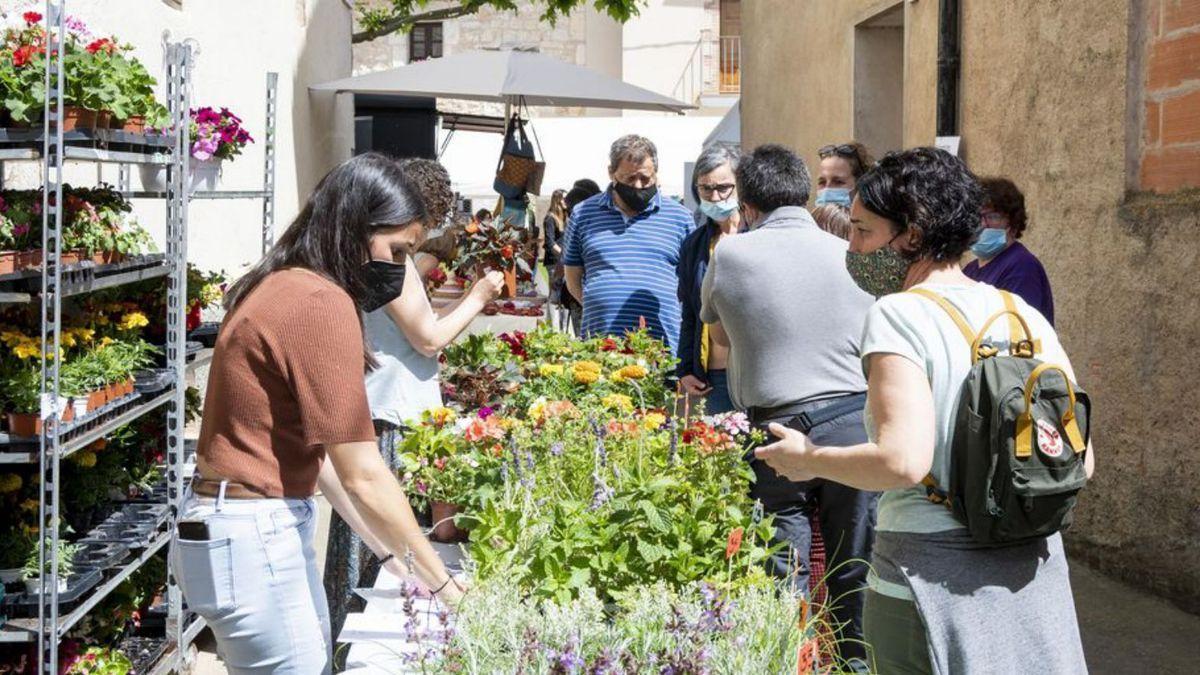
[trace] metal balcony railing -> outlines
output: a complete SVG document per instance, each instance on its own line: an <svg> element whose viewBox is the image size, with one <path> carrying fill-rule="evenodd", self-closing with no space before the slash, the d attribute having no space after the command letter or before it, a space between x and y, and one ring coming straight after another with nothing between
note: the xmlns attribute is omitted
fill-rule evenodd
<svg viewBox="0 0 1200 675"><path fill-rule="evenodd" d="M740 93L740 79L741 61L740 36L729 36L713 37L706 31L693 49L680 76L675 85L673 95L677 99L689 102L697 102L702 95L727 95Z"/></svg>
<svg viewBox="0 0 1200 675"><path fill-rule="evenodd" d="M740 71L741 61L740 36L720 36L718 40L718 59L719 67L717 88L719 94L735 94L740 93Z"/></svg>

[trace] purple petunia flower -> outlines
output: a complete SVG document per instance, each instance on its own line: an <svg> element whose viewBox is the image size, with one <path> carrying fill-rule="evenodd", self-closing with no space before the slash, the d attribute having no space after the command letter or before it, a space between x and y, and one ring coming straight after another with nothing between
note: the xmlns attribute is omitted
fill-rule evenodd
<svg viewBox="0 0 1200 675"><path fill-rule="evenodd" d="M481 408L477 413L478 418L482 419L486 419L494 414L494 409L490 407L486 407Z"/></svg>

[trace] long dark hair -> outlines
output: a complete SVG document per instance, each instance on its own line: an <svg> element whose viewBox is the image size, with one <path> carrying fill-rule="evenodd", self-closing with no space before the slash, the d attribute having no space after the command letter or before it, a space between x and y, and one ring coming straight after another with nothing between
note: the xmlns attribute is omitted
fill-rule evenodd
<svg viewBox="0 0 1200 675"><path fill-rule="evenodd" d="M361 266L369 257L369 241L374 229L426 222L426 210L413 185L397 161L378 153L366 153L347 160L330 171L319 183L299 214L266 255L230 288L225 299L225 309L231 314L269 274L286 268L304 268L324 277L358 299L366 288ZM370 363L370 350L364 345Z"/></svg>

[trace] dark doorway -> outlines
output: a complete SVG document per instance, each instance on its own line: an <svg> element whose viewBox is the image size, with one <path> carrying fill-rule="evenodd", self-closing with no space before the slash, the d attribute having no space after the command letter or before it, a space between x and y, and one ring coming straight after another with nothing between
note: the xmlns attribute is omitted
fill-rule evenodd
<svg viewBox="0 0 1200 675"><path fill-rule="evenodd" d="M437 123L438 115L434 99L378 95L355 95L355 154L376 151L402 158L408 157L437 158Z"/></svg>

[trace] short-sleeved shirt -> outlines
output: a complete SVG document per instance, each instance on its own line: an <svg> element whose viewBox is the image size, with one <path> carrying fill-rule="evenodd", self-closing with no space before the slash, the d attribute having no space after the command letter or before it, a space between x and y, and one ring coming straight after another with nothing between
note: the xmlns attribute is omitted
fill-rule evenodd
<svg viewBox="0 0 1200 675"><path fill-rule="evenodd" d="M364 315L364 325L369 341L374 349L373 355L378 365L366 377L366 386L372 419L388 422L397 426L413 420L419 420L422 412L442 405L439 377L439 365L437 357L428 357L417 351L384 308Z"/></svg>
<svg viewBox="0 0 1200 675"><path fill-rule="evenodd" d="M362 329L356 303L340 286L308 270L289 269L271 273L225 318L217 339L209 379L198 450L205 463L222 478L250 487L268 497L303 498L313 496L326 445L375 440L364 384L365 364Z"/></svg>
<svg viewBox="0 0 1200 675"><path fill-rule="evenodd" d="M960 395L971 366L971 350L964 337L945 310L931 300L912 293L897 293L879 299L868 312L862 340L863 369L869 379L869 357L873 354L894 353L913 362L927 375L933 395L936 436L931 472L941 486L949 483L950 448ZM928 533L964 528L943 505L934 504L927 499L924 486L886 491L879 500L877 529L881 531ZM959 310L974 329L979 330L988 318L1005 307L997 288L985 284L951 285L928 284L917 285L941 295ZM1017 309L1029 324L1034 339L1041 341L1042 351L1036 357L1043 362L1065 365L1069 362L1054 330L1042 315L1019 297L1014 297ZM1003 319L995 322L988 331L989 342L1004 351L1009 343L1009 323ZM876 425L867 407L866 424L869 438L874 442L877 437Z"/></svg>
<svg viewBox="0 0 1200 675"><path fill-rule="evenodd" d="M667 343L673 354L678 349L681 314L676 275L680 246L694 225L693 215L681 205L658 194L643 212L628 217L615 205L611 189L576 205L569 222L563 254L563 265L584 268L582 333L586 336L619 335L637 329L643 317L651 334Z"/></svg>
<svg viewBox="0 0 1200 675"><path fill-rule="evenodd" d="M804 207L788 206L773 210L754 230L732 237L722 237L711 255L701 289L701 322L722 324L731 344L727 368L731 400L740 409L769 408L860 393L867 389L860 365L859 341L865 317L874 299L857 287L844 265L848 242L821 230Z"/></svg>
<svg viewBox="0 0 1200 675"><path fill-rule="evenodd" d="M981 266L978 260L973 261L964 268L964 273L970 278L1016 294L1040 312L1050 324L1054 325L1054 305L1050 282L1043 266L1035 255L1019 242L1014 242L994 258L987 265Z"/></svg>

